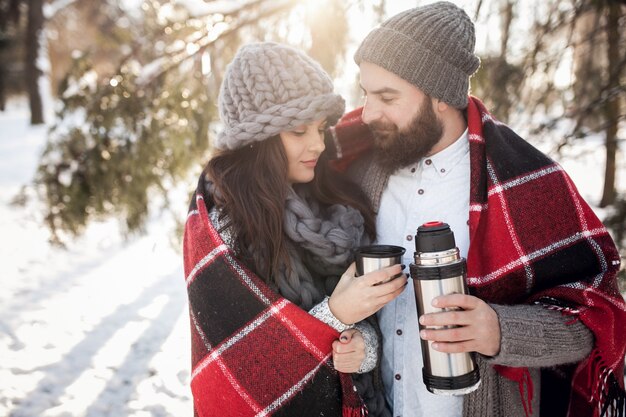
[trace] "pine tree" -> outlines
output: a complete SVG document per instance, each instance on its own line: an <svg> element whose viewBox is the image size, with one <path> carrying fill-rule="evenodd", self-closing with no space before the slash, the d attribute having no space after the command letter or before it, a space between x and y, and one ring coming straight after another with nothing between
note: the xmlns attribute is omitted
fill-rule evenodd
<svg viewBox="0 0 626 417"><path fill-rule="evenodd" d="M164 11L159 3L144 3L141 16L130 22L125 12L114 7L107 10L113 15L118 12L121 24L114 28L116 38L129 41L119 47L128 51L122 58L116 71L111 76L100 76L93 67L90 53L76 55L72 67L59 88L60 107L38 170L37 181L44 193L48 207L47 220L55 241L60 242L64 232L79 234L90 220L115 215L123 218L128 231L142 230L152 200L165 197L169 183L180 181L208 150L208 128L215 115L215 109L209 98L208 77L203 76L201 55L194 56L175 67L177 52L176 41L189 37L198 23L190 18L186 24L178 23L174 34L174 22L157 16Z"/></svg>
<svg viewBox="0 0 626 417"><path fill-rule="evenodd" d="M557 154L589 135L604 135L607 159L603 199L598 203L602 206L611 205L617 198L615 187L616 156L619 125L624 119L623 110L626 90L624 81L626 61L625 23L626 7L616 0L599 0L537 1L533 4L538 9L526 36L513 47L507 43L516 23L515 9L525 5L519 2L515 4L509 0L494 0L502 24L500 49L490 56L483 56L481 68L472 81L472 90L481 96L498 117L525 128L529 126L528 119L534 127L526 133L530 139L540 138L551 145L551 152Z"/></svg>
<svg viewBox="0 0 626 417"><path fill-rule="evenodd" d="M81 233L90 220L110 216L123 216L128 232L141 230L150 211L151 200L166 198L171 185L185 180L190 169L205 163L209 150L209 127L218 119L215 107L221 75L242 41L265 40L283 41L272 24L288 15L299 3L294 0L273 1L255 0L245 3L233 2L231 8L218 10L209 2L196 11L179 5L153 0L144 2L134 18L111 1L100 4L110 16L105 22L114 25L115 39L125 42L118 47L125 52L116 71L105 76L99 74L88 51L75 56L71 69L59 87L60 107L38 170L37 182L48 205L47 220L55 242L62 242L64 237ZM338 56L343 56L345 47L345 8L340 0L328 0L332 5L317 19L338 21L344 38L333 39L334 45L330 48L327 39L320 43L311 35L309 42L311 55L322 57L324 66L332 73Z"/></svg>

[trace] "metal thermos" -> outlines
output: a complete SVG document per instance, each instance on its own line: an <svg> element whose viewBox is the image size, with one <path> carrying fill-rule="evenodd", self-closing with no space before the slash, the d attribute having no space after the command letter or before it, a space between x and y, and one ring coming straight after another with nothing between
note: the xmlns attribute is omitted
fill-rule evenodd
<svg viewBox="0 0 626 417"><path fill-rule="evenodd" d="M414 255L414 263L410 265L411 278L413 279L418 318L424 314L444 311L450 309L441 309L433 307L431 303L434 298L438 296L455 293L467 294L466 277L466 260L461 257L455 243L454 235L448 224L440 222L430 222L418 227L415 239L416 251ZM445 353L433 350L431 341L427 341L421 340L423 360L423 380L428 390L432 393L446 395L462 395L474 391L480 383L479 372L472 355L468 353ZM437 329L442 327L427 327L433 329ZM420 330L426 328L420 324Z"/></svg>

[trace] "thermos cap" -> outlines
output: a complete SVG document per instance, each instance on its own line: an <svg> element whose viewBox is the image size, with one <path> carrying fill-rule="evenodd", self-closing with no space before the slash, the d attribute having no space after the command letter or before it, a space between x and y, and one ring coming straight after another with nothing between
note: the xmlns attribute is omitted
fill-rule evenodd
<svg viewBox="0 0 626 417"><path fill-rule="evenodd" d="M403 247L390 245L371 245L369 246L364 246L356 248L354 251L357 257L380 258L401 257L405 253L405 249Z"/></svg>
<svg viewBox="0 0 626 417"><path fill-rule="evenodd" d="M448 224L438 221L432 221L422 224L424 225L418 227L415 239L416 252L420 253L431 252L440 252L456 248L454 235Z"/></svg>

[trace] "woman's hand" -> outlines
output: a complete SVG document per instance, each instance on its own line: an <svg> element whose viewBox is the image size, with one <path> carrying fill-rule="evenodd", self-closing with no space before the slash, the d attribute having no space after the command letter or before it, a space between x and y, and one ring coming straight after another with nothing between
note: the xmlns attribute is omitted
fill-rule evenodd
<svg viewBox="0 0 626 417"><path fill-rule="evenodd" d="M329 299L329 308L336 318L346 324L352 324L362 320L375 313L386 304L398 296L404 289L407 282L407 278L399 264L374 271L359 277L355 277L356 266L353 262L348 269L342 276Z"/></svg>
<svg viewBox="0 0 626 417"><path fill-rule="evenodd" d="M364 339L359 331L355 329L349 329L343 332L342 332L339 339L334 341L332 345L333 351L333 362L336 370L343 373L353 373L357 372L366 356L365 345Z"/></svg>

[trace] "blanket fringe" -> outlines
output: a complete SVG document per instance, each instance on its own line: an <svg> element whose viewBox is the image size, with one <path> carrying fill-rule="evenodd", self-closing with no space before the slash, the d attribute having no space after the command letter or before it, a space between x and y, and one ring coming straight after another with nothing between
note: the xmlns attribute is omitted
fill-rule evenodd
<svg viewBox="0 0 626 417"><path fill-rule="evenodd" d="M532 409L533 391L533 384L531 376L528 368L523 368L521 379L519 382L519 386L520 394L525 413L527 417L531 416L533 413ZM524 388L526 388L526 395L524 395Z"/></svg>
<svg viewBox="0 0 626 417"><path fill-rule="evenodd" d="M594 411L594 417L626 417L626 392L618 380L613 370L609 368L597 349L593 350L590 356L590 362L588 378L591 394L590 401L595 404Z"/></svg>
<svg viewBox="0 0 626 417"><path fill-rule="evenodd" d="M517 382L519 387L520 397L526 417L530 417L533 413L532 407L533 395L533 381L528 368L521 368L507 367L498 365L494 365L495 370L504 377L512 381Z"/></svg>
<svg viewBox="0 0 626 417"><path fill-rule="evenodd" d="M624 417L626 414L626 393L623 388L619 384L615 375L613 372L608 372L605 380L602 386L603 390L600 394L600 402L599 407L601 407L599 415L601 417Z"/></svg>
<svg viewBox="0 0 626 417"><path fill-rule="evenodd" d="M342 410L342 417L365 417L368 415L368 411L363 401L357 392L356 388L353 383L351 377L347 374L339 372L339 375L342 388L343 403Z"/></svg>
<svg viewBox="0 0 626 417"><path fill-rule="evenodd" d="M342 412L342 417L363 417L367 416L367 412L363 407L361 408L356 408L348 407L344 406Z"/></svg>

